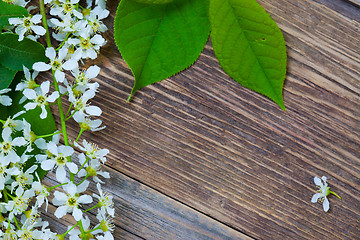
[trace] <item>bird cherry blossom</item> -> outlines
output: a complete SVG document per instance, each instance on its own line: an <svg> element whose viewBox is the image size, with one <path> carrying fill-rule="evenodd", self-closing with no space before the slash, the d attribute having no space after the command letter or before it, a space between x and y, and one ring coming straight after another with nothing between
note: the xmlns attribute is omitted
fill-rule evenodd
<svg viewBox="0 0 360 240"><path fill-rule="evenodd" d="M40 88L32 89L25 89L23 92L24 96L28 99L33 101L28 103L23 107L27 110L34 109L37 107L40 107L42 111L41 115L40 113L40 118L43 119L47 117L46 105L48 105L48 102L52 102L56 101L59 97L59 92L55 91L48 96L47 96L49 92L50 88L50 81L45 81L47 82L43 82L40 86Z"/></svg>
<svg viewBox="0 0 360 240"><path fill-rule="evenodd" d="M336 196L340 199L342 198L337 195L337 194L329 190L330 188L326 182L327 178L324 176L320 179L318 176L314 177L314 182L318 187L318 193L314 194L311 200L312 203L315 203L320 200L323 204L323 210L326 212L328 212L329 208L330 208L329 201L327 197L330 194L332 194Z"/></svg>

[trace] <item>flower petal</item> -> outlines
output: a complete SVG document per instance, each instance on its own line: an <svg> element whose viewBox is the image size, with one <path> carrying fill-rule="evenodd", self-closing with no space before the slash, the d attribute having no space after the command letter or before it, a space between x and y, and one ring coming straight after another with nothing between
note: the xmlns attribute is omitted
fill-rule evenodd
<svg viewBox="0 0 360 240"><path fill-rule="evenodd" d="M61 66L66 70L70 70L74 69L78 67L78 62L74 60L71 59L67 61Z"/></svg>
<svg viewBox="0 0 360 240"><path fill-rule="evenodd" d="M327 198L325 196L323 203L323 208L325 212L328 212L329 208L329 202Z"/></svg>
<svg viewBox="0 0 360 240"><path fill-rule="evenodd" d="M47 171L53 169L54 165L55 165L55 161L53 160L46 160L41 163L41 167L42 169Z"/></svg>
<svg viewBox="0 0 360 240"><path fill-rule="evenodd" d="M38 63L34 63L32 67L35 70L40 72L49 70L51 67L52 66L43 62L36 62Z"/></svg>
<svg viewBox="0 0 360 240"><path fill-rule="evenodd" d="M47 102L52 102L56 101L59 97L60 96L58 91L54 91L48 98L47 96Z"/></svg>
<svg viewBox="0 0 360 240"><path fill-rule="evenodd" d="M41 119L45 119L47 117L47 113L45 105L41 105L41 109L42 111L40 115L40 117Z"/></svg>
<svg viewBox="0 0 360 240"><path fill-rule="evenodd" d="M76 207L73 208L73 212L72 214L74 218L76 221L80 221L82 217L82 211Z"/></svg>
<svg viewBox="0 0 360 240"><path fill-rule="evenodd" d="M63 72L58 69L58 70L55 71L55 77L58 82L64 82L65 78L65 76L64 72Z"/></svg>
<svg viewBox="0 0 360 240"><path fill-rule="evenodd" d="M57 218L61 218L67 214L67 208L66 206L62 206L58 208L57 209L54 214Z"/></svg>
<svg viewBox="0 0 360 240"><path fill-rule="evenodd" d="M46 31L45 28L44 28L41 26L40 26L35 25L31 26L31 29L37 34L41 36L45 35Z"/></svg>
<svg viewBox="0 0 360 240"><path fill-rule="evenodd" d="M68 167L70 171L71 172L75 174L76 172L77 174L78 169L77 165L75 163L71 162L67 162L66 165Z"/></svg>
<svg viewBox="0 0 360 240"><path fill-rule="evenodd" d="M43 94L45 95L46 94L49 92L50 82L51 81L47 81L43 82L40 86L42 93Z"/></svg>
<svg viewBox="0 0 360 240"><path fill-rule="evenodd" d="M93 116L100 116L102 112L100 108L96 106L89 106L85 108L86 113Z"/></svg>
<svg viewBox="0 0 360 240"><path fill-rule="evenodd" d="M52 142L49 142L47 145L47 147L50 152L51 153L56 156L58 156L58 152L56 143Z"/></svg>
<svg viewBox="0 0 360 240"><path fill-rule="evenodd" d="M28 104L24 105L24 107L27 111L31 109L35 109L37 105L36 103L26 103Z"/></svg>
<svg viewBox="0 0 360 240"><path fill-rule="evenodd" d="M45 50L45 54L49 59L54 60L56 56L56 52L54 48L52 47L50 47Z"/></svg>
<svg viewBox="0 0 360 240"><path fill-rule="evenodd" d="M91 196L89 195L83 195L79 197L78 200L79 203L86 204L92 203L93 200Z"/></svg>
<svg viewBox="0 0 360 240"><path fill-rule="evenodd" d="M314 176L314 183L318 186L322 186L323 184L320 178L316 176L315 178Z"/></svg>
<svg viewBox="0 0 360 240"><path fill-rule="evenodd" d="M56 178L59 182L63 183L66 179L66 172L64 167L62 166L58 166L57 170L56 171Z"/></svg>
<svg viewBox="0 0 360 240"><path fill-rule="evenodd" d="M32 100L37 98L37 96L36 92L32 89L25 89L23 92L23 93L27 99L28 99Z"/></svg>
<svg viewBox="0 0 360 240"><path fill-rule="evenodd" d="M94 66L89 67L86 72L85 75L85 76L87 79L91 79L97 77L100 71L100 68L98 66L94 65Z"/></svg>
<svg viewBox="0 0 360 240"><path fill-rule="evenodd" d="M314 194L311 200L312 203L316 203L320 197L322 195L319 193L315 193L317 194Z"/></svg>

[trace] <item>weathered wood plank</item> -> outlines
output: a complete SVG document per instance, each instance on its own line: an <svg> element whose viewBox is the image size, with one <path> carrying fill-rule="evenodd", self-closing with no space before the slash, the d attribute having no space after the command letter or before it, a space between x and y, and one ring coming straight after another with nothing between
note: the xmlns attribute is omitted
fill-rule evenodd
<svg viewBox="0 0 360 240"><path fill-rule="evenodd" d="M114 239L145 239L154 240L161 239L184 240L225 240L229 239L245 240L249 240L253 239L230 228L180 203L175 201L144 185L110 168L104 168L105 171L109 171L111 175L111 180L105 180L106 184L104 185L103 190L110 193L114 196L114 204L116 211L114 222L116 229L114 233ZM74 220L68 215L53 226L62 233L66 231L64 226L68 223L74 224ZM53 173L49 173L44 180L44 184L50 186L58 184ZM95 184L91 183L88 194L97 193ZM96 211L94 210L89 212L94 215L89 217L94 220L94 224L98 221L95 219ZM55 212L55 206L49 206L49 213Z"/></svg>
<svg viewBox="0 0 360 240"><path fill-rule="evenodd" d="M243 88L225 75L217 62L209 42L199 60L193 67L170 79L146 88L137 93L130 105L125 103L133 83L131 72L118 53L111 33L106 34L109 42L96 63L103 68L99 80L101 85L100 92L93 102L104 110L103 119L108 126L103 132L85 135L100 146L110 148L109 166L199 211L256 239L357 239L359 235L360 195L360 49L359 15L352 5L343 6L339 12L339 1L260 0L260 4L271 14L283 31L287 42L289 58L288 72L284 93L286 112L282 111L268 99ZM330 213L324 213L320 204L311 204L310 200L315 188L312 178L317 175L326 175L333 190L342 196L342 201L330 196L331 208ZM135 208L133 214L121 224L138 226L142 220ZM111 26L118 1L108 1L112 17L106 21ZM128 209L137 205L137 201L124 197ZM76 137L78 129L74 123L69 128L70 136ZM148 229L135 226L136 235L148 233ZM155 227L148 238L168 239L154 233ZM152 207L157 207L154 199Z"/></svg>
<svg viewBox="0 0 360 240"><path fill-rule="evenodd" d="M360 1L358 0L345 0L347 1L359 7L360 7Z"/></svg>

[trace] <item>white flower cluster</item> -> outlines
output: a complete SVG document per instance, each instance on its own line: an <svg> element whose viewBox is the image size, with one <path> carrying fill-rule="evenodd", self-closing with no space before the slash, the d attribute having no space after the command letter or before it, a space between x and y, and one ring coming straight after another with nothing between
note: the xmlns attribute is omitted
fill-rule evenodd
<svg viewBox="0 0 360 240"><path fill-rule="evenodd" d="M109 11L105 9L105 1L97 0L94 6L92 0L88 0L86 8L81 6L78 0L45 0L45 4L50 8L49 14L53 17L46 21L53 30L52 37L60 43L56 48L49 45L45 52L50 61L34 63L32 73L24 66L25 79L18 83L15 89L23 94L19 104L24 104L24 109L5 120L0 120L2 126L0 146L0 239L65 239L66 235L72 240L87 239L112 240L114 227L112 220L115 213L113 201L113 197L102 190L103 178L110 178L109 172L102 171L102 166L106 161L107 149L102 149L84 139L81 144L77 142L84 131L98 131L104 128L101 120L92 118L100 116L102 112L99 107L91 105L90 101L97 91L100 84L90 81L98 76L100 69L97 65L85 69L80 67L84 60L97 58L100 48L107 42L100 34L107 30L102 20L109 15ZM44 119L48 117L48 104L57 104L62 125L60 131L38 137L32 130L32 126L23 116L25 112L37 108L41 109L39 118ZM44 35L49 34L48 30L41 25L42 13L22 18L10 18L9 22L21 41L26 37L35 40ZM49 229L49 224L40 218L40 208L44 207L46 211L50 200L57 208L54 214L59 219L70 213L77 223L69 227L67 232L58 234ZM59 184L55 186L44 186L37 173L38 170L53 171ZM66 133L66 121L72 119L79 124L80 131L78 137L73 140L69 139ZM2 89L0 93L0 104L10 107L14 101L7 95L12 89ZM35 80L39 72L52 71L54 81L45 81L38 85ZM86 191L90 183L90 177L96 185L99 194L88 195ZM97 222L92 225L86 213L93 209L97 209ZM63 111L62 98L66 98L71 103L67 112ZM15 0L11 3L25 7L28 2L21 0ZM64 71L69 71L73 77L67 79ZM65 144L60 144L60 137L62 133ZM35 161L29 165L30 158Z"/></svg>

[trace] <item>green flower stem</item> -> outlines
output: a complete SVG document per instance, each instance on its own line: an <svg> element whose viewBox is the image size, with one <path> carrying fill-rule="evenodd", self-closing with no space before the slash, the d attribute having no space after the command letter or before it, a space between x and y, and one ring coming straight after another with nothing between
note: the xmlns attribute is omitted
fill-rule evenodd
<svg viewBox="0 0 360 240"><path fill-rule="evenodd" d="M65 121L68 121L72 116L73 118L73 115L78 111L74 111L70 116L65 119Z"/></svg>
<svg viewBox="0 0 360 240"><path fill-rule="evenodd" d="M91 175L87 174L82 181L75 185L78 186L80 185Z"/></svg>
<svg viewBox="0 0 360 240"><path fill-rule="evenodd" d="M8 194L6 189L4 187L3 191L4 199L5 199L5 203L8 203Z"/></svg>
<svg viewBox="0 0 360 240"><path fill-rule="evenodd" d="M4 192L4 196L8 201L8 197L10 197L13 201L14 199L14 198L11 194L10 195L4 187L3 194Z"/></svg>
<svg viewBox="0 0 360 240"><path fill-rule="evenodd" d="M40 12L42 16L42 19L43 25L46 30L45 36L46 38L47 46L50 47L52 46L51 43L50 35L47 22L45 8L44 4L44 0L39 0L39 4Z"/></svg>
<svg viewBox="0 0 360 240"><path fill-rule="evenodd" d="M90 229L90 233L97 230L101 229L101 226L98 226L98 227L91 230Z"/></svg>
<svg viewBox="0 0 360 240"><path fill-rule="evenodd" d="M67 182L65 183L64 183L54 186L47 188L47 189L49 192L56 188L61 186L66 185L69 183Z"/></svg>
<svg viewBox="0 0 360 240"><path fill-rule="evenodd" d="M82 211L84 213L89 211L95 208L100 207L99 203L98 205L97 203L96 205L86 210Z"/></svg>
<svg viewBox="0 0 360 240"><path fill-rule="evenodd" d="M57 51L65 44L66 40L70 37L71 33L69 32L68 32L64 40L59 46L56 50Z"/></svg>
<svg viewBox="0 0 360 240"><path fill-rule="evenodd" d="M66 146L70 146L69 142L66 129L65 118L61 99L60 96L57 100L57 102L61 123L61 131L63 135L64 141ZM42 20L44 28L46 29L46 34L45 34L47 46L52 47L49 30L47 22L45 9L44 4L44 0L39 0L39 4L40 12L42 16ZM53 69L52 71L54 87L56 91L60 92L58 83L55 77L55 72ZM70 172L70 179L73 183L74 181L74 174Z"/></svg>
<svg viewBox="0 0 360 240"><path fill-rule="evenodd" d="M79 223L79 226L81 231L81 235L84 236L85 234L85 232L83 228L81 220L77 223ZM84 239L84 238L83 237L83 239Z"/></svg>
<svg viewBox="0 0 360 240"><path fill-rule="evenodd" d="M18 222L15 217L13 218L16 225L19 231L20 229L21 231L21 227L20 227Z"/></svg>
<svg viewBox="0 0 360 240"><path fill-rule="evenodd" d="M77 175L80 171L90 159L91 158L87 157L86 160L81 166L78 170L76 174L74 175Z"/></svg>
<svg viewBox="0 0 360 240"><path fill-rule="evenodd" d="M82 134L85 130L86 129L81 128L81 129L75 141L76 142L77 142Z"/></svg>
<svg viewBox="0 0 360 240"><path fill-rule="evenodd" d="M49 134L46 135L36 136L38 138L43 138L53 136L57 134L59 134L63 132L59 131L57 132L56 132Z"/></svg>
<svg viewBox="0 0 360 240"><path fill-rule="evenodd" d="M73 105L72 101L67 112L65 116L68 116L70 112Z"/></svg>
<svg viewBox="0 0 360 240"><path fill-rule="evenodd" d="M72 230L80 223L78 222L73 226L66 232L62 234L60 234L64 237Z"/></svg>
<svg viewBox="0 0 360 240"><path fill-rule="evenodd" d="M329 194L332 194L336 196L340 199L342 198L334 192L330 191L329 190Z"/></svg>

